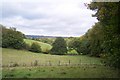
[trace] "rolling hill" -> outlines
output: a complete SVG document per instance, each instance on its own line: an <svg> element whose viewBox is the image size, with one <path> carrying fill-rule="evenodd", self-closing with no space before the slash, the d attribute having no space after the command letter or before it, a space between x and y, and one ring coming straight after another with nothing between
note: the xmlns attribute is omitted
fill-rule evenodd
<svg viewBox="0 0 120 80"><path fill-rule="evenodd" d="M46 52L50 50L52 47L50 44L45 43L33 40L28 39L24 39L25 43L29 44L27 45L32 45L33 42L36 42L41 46L42 52Z"/></svg>

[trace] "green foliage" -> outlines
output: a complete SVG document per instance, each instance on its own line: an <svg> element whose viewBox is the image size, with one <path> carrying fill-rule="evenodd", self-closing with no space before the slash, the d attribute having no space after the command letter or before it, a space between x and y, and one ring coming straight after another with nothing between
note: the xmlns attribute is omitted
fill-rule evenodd
<svg viewBox="0 0 120 80"><path fill-rule="evenodd" d="M79 47L80 43L79 45L80 41L80 39L76 38L72 38L68 43L68 47L70 48L74 48Z"/></svg>
<svg viewBox="0 0 120 80"><path fill-rule="evenodd" d="M52 55L53 54L56 54L61 55L67 53L67 49L65 40L63 39L65 38L60 37L56 38L56 39L52 45L53 47L51 50Z"/></svg>
<svg viewBox="0 0 120 80"><path fill-rule="evenodd" d="M119 43L120 39L120 29L118 24L120 23L118 17L119 19L119 11L118 11L120 7L119 3L117 2L108 3L104 2L93 2L89 4L88 3L88 8L92 10L95 10L96 12L93 16L97 17L98 20L101 26L102 27L98 30L96 31L101 31L99 32L104 34L96 34L97 37L98 35L98 38L94 37L93 35L92 37L94 40L94 42L92 46L91 44L91 48L92 53L98 54L102 54L101 53L106 55L106 63L107 63L112 66L119 68L120 68L120 57L119 59L120 55L120 41ZM93 49L95 50L92 50L93 48L92 49L93 46L94 45L95 45L97 46ZM96 28L100 27L98 26L100 25L96 25ZM95 31L91 31L94 33L95 33ZM100 36L104 36L103 37L99 37ZM92 29L95 30L97 29ZM95 38L97 39L96 41Z"/></svg>
<svg viewBox="0 0 120 80"><path fill-rule="evenodd" d="M71 39L68 43L68 48L69 50L74 49L80 54L89 54L90 53L89 50L90 43L88 39L87 40L86 36L82 36L81 38L71 38Z"/></svg>
<svg viewBox="0 0 120 80"><path fill-rule="evenodd" d="M35 43L32 43L30 50L30 51L40 53L41 51L41 46L37 43L33 42Z"/></svg>
<svg viewBox="0 0 120 80"><path fill-rule="evenodd" d="M107 2L93 2L89 4L88 3L88 8L92 10L95 10L96 12L94 15L95 18L96 16L98 20L104 24L108 24L106 25L111 24L109 25L116 23L114 24L118 24L118 18L119 12L118 11L119 7L119 3L117 2L111 2L113 3Z"/></svg>
<svg viewBox="0 0 120 80"><path fill-rule="evenodd" d="M22 49L24 45L23 36L24 35L20 32L15 30L17 29L13 28L8 29L3 26L2 27L2 46L3 48L7 48L10 47L8 48Z"/></svg>
<svg viewBox="0 0 120 80"><path fill-rule="evenodd" d="M93 29L87 30L89 31L85 34L85 38L83 38L89 42L85 45L90 45L88 47L90 55L92 56L96 56L99 57L103 50L102 44L103 44L104 35L102 29L102 27L100 23L96 23L92 28Z"/></svg>
<svg viewBox="0 0 120 80"><path fill-rule="evenodd" d="M68 48L71 49L75 49L79 54L80 52L80 50L81 42L79 38L72 38L68 43Z"/></svg>
<svg viewBox="0 0 120 80"><path fill-rule="evenodd" d="M78 47L79 53L84 55L85 54L89 54L90 52L89 46L90 48L90 42L87 40L81 40L81 44L79 48Z"/></svg>
<svg viewBox="0 0 120 80"><path fill-rule="evenodd" d="M30 45L25 42L24 41L23 46L24 49L29 51L31 47Z"/></svg>

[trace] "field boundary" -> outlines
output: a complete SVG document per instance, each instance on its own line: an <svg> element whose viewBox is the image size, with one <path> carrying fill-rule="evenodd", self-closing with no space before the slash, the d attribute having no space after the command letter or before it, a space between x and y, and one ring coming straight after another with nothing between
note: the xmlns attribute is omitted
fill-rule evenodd
<svg viewBox="0 0 120 80"><path fill-rule="evenodd" d="M101 63L102 64L89 63L73 63L75 64L71 63L63 63L59 62L59 64L54 64L51 62L47 62L47 64L43 63L45 64L38 64L36 61L34 64L28 65L25 64L21 65L15 63L15 64L4 65L1 67L6 68L14 68L21 67L25 68L23 67L27 68L32 67L30 68L41 67L51 67L49 66L54 67L58 66L57 67L61 66L66 67L66 66L75 67L80 67L84 66L89 67L101 66L105 66L105 65Z"/></svg>

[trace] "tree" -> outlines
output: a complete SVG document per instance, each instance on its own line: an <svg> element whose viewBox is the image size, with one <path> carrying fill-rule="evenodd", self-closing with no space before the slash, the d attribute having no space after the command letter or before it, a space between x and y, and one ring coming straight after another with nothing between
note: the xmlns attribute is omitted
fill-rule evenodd
<svg viewBox="0 0 120 80"><path fill-rule="evenodd" d="M30 50L30 51L40 53L41 51L41 47L38 43L34 42L35 43L32 43Z"/></svg>
<svg viewBox="0 0 120 80"><path fill-rule="evenodd" d="M23 38L23 34L20 32L15 30L17 29L13 28L8 29L3 26L2 27L2 47L5 48L9 48L22 49L24 44Z"/></svg>
<svg viewBox="0 0 120 80"><path fill-rule="evenodd" d="M53 42L52 46L53 46L51 50L51 54L55 54L62 55L66 53L67 53L66 43L64 39L65 38L60 37L56 38L57 39Z"/></svg>
<svg viewBox="0 0 120 80"><path fill-rule="evenodd" d="M81 42L79 38L73 38L69 41L68 46L69 49L75 49L79 54L80 52L80 50Z"/></svg>
<svg viewBox="0 0 120 80"><path fill-rule="evenodd" d="M102 46L104 37L101 24L99 23L95 23L94 27L93 25L92 28L88 30L88 31L85 35L84 41L85 39L89 44L89 48L88 46L89 52L89 53L91 56L95 56L99 57L101 55L103 47L102 49ZM86 43L86 45L87 45L87 44Z"/></svg>
<svg viewBox="0 0 120 80"><path fill-rule="evenodd" d="M88 3L88 8L97 12L93 15L93 17L97 17L97 18L99 22L102 26L102 30L104 35L103 34L104 38L102 44L102 45L104 48L104 53L107 53L106 62L110 65L115 67L120 68L120 52L119 54L120 50L120 29L118 24L120 23L119 20L119 11L118 11L120 7L119 2L111 2L113 3L105 2L93 2L89 4Z"/></svg>

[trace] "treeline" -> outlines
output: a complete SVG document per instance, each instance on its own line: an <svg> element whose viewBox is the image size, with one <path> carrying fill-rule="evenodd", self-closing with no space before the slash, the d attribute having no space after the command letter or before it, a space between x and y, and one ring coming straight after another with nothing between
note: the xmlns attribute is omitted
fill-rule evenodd
<svg viewBox="0 0 120 80"><path fill-rule="evenodd" d="M40 44L39 44L36 42L34 42L30 45L25 42L24 39L26 39L25 35L21 32L16 30L17 29L13 27L7 28L4 26L0 24L0 28L2 32L2 39L1 37L2 44L0 44L0 47L5 48L11 48L18 49L22 49L38 53L41 53L42 52ZM39 39L35 41L45 42L46 43L50 43L53 47L53 48L45 53L49 54L47 53L53 54L62 55L67 53L67 49L66 42L64 39L65 38L61 38L59 37L55 39L55 41L52 40L52 41L49 39L43 39L39 40Z"/></svg>
<svg viewBox="0 0 120 80"><path fill-rule="evenodd" d="M85 35L88 36L88 38L89 38L89 33L90 34L93 36L90 36L91 37L94 39L88 39L87 40L91 41L91 42L93 46L92 46L93 48L90 48L90 50L94 56L95 53L95 55L97 54L101 54L105 56L107 60L106 59L106 63L110 65L110 66L114 66L115 67L120 68L120 63L119 65L120 61L120 31L119 22L120 24L119 19L119 9L120 7L119 2L111 2L113 3L107 2L93 2L90 4L88 4L88 8L91 10L97 11L96 14L93 15L93 17L97 17L97 18L99 22L94 25L92 29L93 30L88 31L88 34ZM96 50L94 53L93 49L94 48L94 50ZM93 47L94 45L95 47Z"/></svg>
<svg viewBox="0 0 120 80"><path fill-rule="evenodd" d="M106 59L106 64L110 65L108 66L113 66L119 68L120 68L120 31L119 22L120 24L118 17L119 19L119 13L118 9L120 8L119 5L119 3L115 2L110 3L108 2L93 2L87 5L87 7L91 10L97 11L96 12L93 16L93 17L97 17L98 21L93 27L92 25L92 28L87 31L86 34L81 37L79 38L81 39L71 41L72 47L70 44L70 47L75 48L79 53L83 54L87 54L91 56L93 56L102 57Z"/></svg>
<svg viewBox="0 0 120 80"><path fill-rule="evenodd" d="M1 34L2 38L1 37L2 44L0 46L3 48L11 48L18 49L22 49L30 51L39 53L40 51L41 53L41 46L37 43L33 43L31 46L25 43L24 39L26 38L24 34L22 32L15 30L17 29L13 27L7 28L4 26L0 24L1 32L2 30L2 36Z"/></svg>

